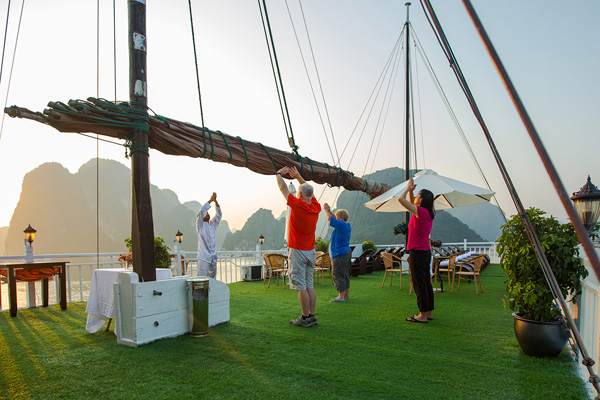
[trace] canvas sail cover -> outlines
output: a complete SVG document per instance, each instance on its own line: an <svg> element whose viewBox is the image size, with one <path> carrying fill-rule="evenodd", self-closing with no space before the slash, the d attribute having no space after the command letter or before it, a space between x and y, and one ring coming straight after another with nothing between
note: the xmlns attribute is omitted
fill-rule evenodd
<svg viewBox="0 0 600 400"><path fill-rule="evenodd" d="M348 190L365 192L373 199L391 188L388 184L364 180L349 171L299 155L266 146L261 143L248 141L221 132L156 115L151 115L132 107L127 103L117 103L95 98L86 100L70 100L67 104L59 102L50 102L47 109L42 113L15 106L8 107L4 111L11 117L26 118L47 124L62 132L88 132L125 140L127 147L136 131L149 131L149 147L165 154L209 159L216 162L228 163L238 167L246 168L263 175L275 175L278 170L285 166L295 166L306 181L343 187ZM131 152L141 150L129 147Z"/></svg>

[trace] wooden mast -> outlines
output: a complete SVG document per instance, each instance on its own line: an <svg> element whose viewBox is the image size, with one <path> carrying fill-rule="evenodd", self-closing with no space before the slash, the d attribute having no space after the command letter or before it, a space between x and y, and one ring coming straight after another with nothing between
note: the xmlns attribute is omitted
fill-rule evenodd
<svg viewBox="0 0 600 400"><path fill-rule="evenodd" d="M147 116L146 41L146 7L145 0L128 0L129 28L128 36L130 69L129 82L129 93L132 108L138 109L142 118L146 115L146 130L138 130L133 133L131 154L132 188L132 223L131 227L133 270L139 275L141 281L156 281L153 219L150 193L148 129Z"/></svg>
<svg viewBox="0 0 600 400"><path fill-rule="evenodd" d="M412 3L408 2L405 4L407 12L407 18L405 23L406 39L406 51L405 92L405 181L410 180L410 47L409 41L410 37L409 32L409 8ZM409 212L405 212L405 222L408 224L410 217ZM407 235L405 235L405 240L409 239Z"/></svg>

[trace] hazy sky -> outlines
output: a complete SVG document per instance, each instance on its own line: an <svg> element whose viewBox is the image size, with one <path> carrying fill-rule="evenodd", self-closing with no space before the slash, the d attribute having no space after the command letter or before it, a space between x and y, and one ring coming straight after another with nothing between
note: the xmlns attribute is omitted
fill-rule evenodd
<svg viewBox="0 0 600 400"><path fill-rule="evenodd" d="M600 50L599 1L577 0L567 3L557 0L472 1L570 194L580 189L590 173L593 183L600 184L598 161L600 114ZM359 175L403 164L404 96L403 69L399 72L381 139L377 136L370 152L380 108L376 105L358 147L357 140L362 128L349 140L406 19L405 1L371 0L303 0L303 10L338 152L349 143L341 164ZM14 47L21 1L12 1L0 89L0 96L6 103L41 112L48 102L99 96L114 101L115 91L112 1L103 0L100 7L100 79L97 67L97 0L59 1L27 0L13 68ZM192 1L205 122L207 127L283 150L289 149L280 112L257 2L246 0ZM534 148L460 0L432 0L433 5L525 206L537 206L565 220L565 213ZM187 0L147 1L148 86L149 106L158 114L201 125ZM244 169L207 160L170 156L150 151L151 183L175 191L182 202L192 200L205 201L216 190L226 220L237 230L258 207L272 209L277 217L286 206L273 177L260 176ZM72 133L62 133L36 122L5 117L0 142L0 227L8 225L18 201L24 175L43 162L60 162L74 174L83 163L96 156L97 141ZM296 142L303 156L333 164L285 2L267 1ZM484 185L425 69L414 71L417 121L417 165L478 186ZM410 10L410 20L502 208L511 216L515 209L483 136L416 0ZM127 1L116 0L116 99L128 101ZM317 96L321 98L298 0L286 1ZM99 142L99 156L129 165L123 147ZM0 1L0 25L5 26L8 1ZM332 201L338 190L327 188L321 201ZM419 68L424 61L412 55ZM320 196L324 187L318 186L315 192ZM100 213L110 213L99 204Z"/></svg>

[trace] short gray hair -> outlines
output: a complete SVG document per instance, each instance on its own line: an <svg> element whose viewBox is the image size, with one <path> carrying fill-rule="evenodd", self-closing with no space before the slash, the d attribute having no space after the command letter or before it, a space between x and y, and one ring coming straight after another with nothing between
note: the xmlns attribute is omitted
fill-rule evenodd
<svg viewBox="0 0 600 400"><path fill-rule="evenodd" d="M349 216L348 212L344 209L340 209L335 213L336 218L340 219L346 222L348 221Z"/></svg>
<svg viewBox="0 0 600 400"><path fill-rule="evenodd" d="M313 187L309 184L308 183L304 183L299 186L299 189L306 198L311 199L313 196L314 191Z"/></svg>

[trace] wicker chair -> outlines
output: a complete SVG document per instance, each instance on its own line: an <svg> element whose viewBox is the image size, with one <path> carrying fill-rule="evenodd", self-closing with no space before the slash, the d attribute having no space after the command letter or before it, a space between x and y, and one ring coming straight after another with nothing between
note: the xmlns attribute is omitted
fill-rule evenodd
<svg viewBox="0 0 600 400"><path fill-rule="evenodd" d="M387 252L381 253L383 261L385 268L385 272L382 284L383 289L388 273L389 273L390 277L390 285L391 287L394 275L400 277L400 288L402 291L402 272L409 272L408 266L408 262L392 254ZM407 265L406 269L402 269L402 263L406 263ZM395 266L398 265L398 267Z"/></svg>
<svg viewBox="0 0 600 400"><path fill-rule="evenodd" d="M263 284L266 283L267 277L269 278L268 288L270 288L271 277L275 276L277 280L277 285L279 285L279 276L283 277L283 286L285 290L285 278L287 274L287 258L283 255L275 253L268 253L263 255L263 259L266 267L266 275L265 273Z"/></svg>

